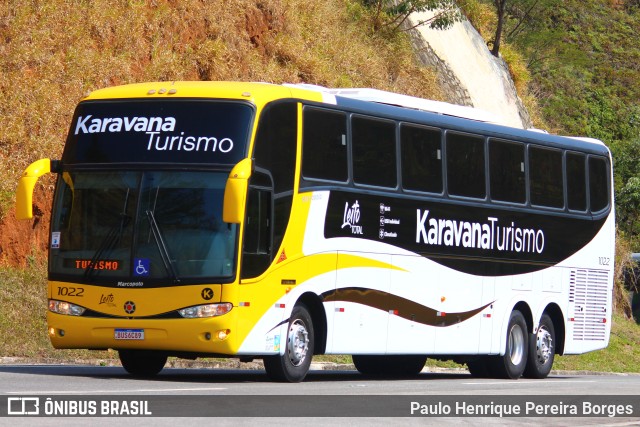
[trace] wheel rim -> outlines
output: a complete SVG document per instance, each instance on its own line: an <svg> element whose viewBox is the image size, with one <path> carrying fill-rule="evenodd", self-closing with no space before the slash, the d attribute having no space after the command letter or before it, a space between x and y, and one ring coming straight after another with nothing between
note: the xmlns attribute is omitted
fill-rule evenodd
<svg viewBox="0 0 640 427"><path fill-rule="evenodd" d="M293 366L299 366L304 362L309 348L309 341L308 332L304 323L299 318L291 324L289 331L288 350L290 360Z"/></svg>
<svg viewBox="0 0 640 427"><path fill-rule="evenodd" d="M509 333L508 347L510 360L513 365L518 365L522 362L524 354L524 333L521 327L517 324L512 326Z"/></svg>
<svg viewBox="0 0 640 427"><path fill-rule="evenodd" d="M536 354L538 363L545 365L550 358L552 354L552 338L551 334L547 328L543 326L541 326L538 331L536 338Z"/></svg>

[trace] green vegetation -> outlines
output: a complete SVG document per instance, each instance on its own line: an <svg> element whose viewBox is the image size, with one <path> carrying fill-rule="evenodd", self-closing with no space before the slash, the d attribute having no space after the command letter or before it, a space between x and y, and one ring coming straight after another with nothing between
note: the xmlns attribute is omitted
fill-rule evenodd
<svg viewBox="0 0 640 427"><path fill-rule="evenodd" d="M452 26L456 22L460 21L462 17L461 13L454 0L363 0L364 4L369 7L372 12L372 26L374 31L388 30L392 32L400 30L412 29L426 24L431 29L446 29ZM405 25L410 15L414 13L421 13L424 12L433 12L433 15L425 19L421 19L416 23L410 27Z"/></svg>
<svg viewBox="0 0 640 427"><path fill-rule="evenodd" d="M638 344L640 341L640 328L636 323L618 315L613 318L612 330L608 347L606 349L579 355L563 356L557 357L554 363L554 369L561 370L594 371L619 372L640 372L640 348Z"/></svg>

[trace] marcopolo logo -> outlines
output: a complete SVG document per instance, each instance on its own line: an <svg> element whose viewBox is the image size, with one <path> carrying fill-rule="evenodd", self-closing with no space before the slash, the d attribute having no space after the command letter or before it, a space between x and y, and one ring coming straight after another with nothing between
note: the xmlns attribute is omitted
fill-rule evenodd
<svg viewBox="0 0 640 427"><path fill-rule="evenodd" d="M531 229L518 227L513 221L509 226L500 225L496 217L488 217L485 223L463 221L429 217L429 210L422 211L417 208L416 217L416 243L422 243L427 245L448 246L494 250L521 253L543 253L545 244L545 236L543 231L539 229Z"/></svg>
<svg viewBox="0 0 640 427"><path fill-rule="evenodd" d="M184 130L176 135L176 127L177 121L175 117L145 117L141 116L127 117L107 117L101 118L89 115L78 117L75 128L74 134L118 133L123 132L138 132L148 135L147 146L147 151L178 151L215 152L228 153L233 150L234 144L232 138L217 138L213 136L185 136Z"/></svg>

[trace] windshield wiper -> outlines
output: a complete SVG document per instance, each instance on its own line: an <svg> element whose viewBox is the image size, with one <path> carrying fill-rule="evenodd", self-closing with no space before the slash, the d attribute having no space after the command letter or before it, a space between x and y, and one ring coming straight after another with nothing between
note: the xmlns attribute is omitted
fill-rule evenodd
<svg viewBox="0 0 640 427"><path fill-rule="evenodd" d="M156 221L153 211L149 210L146 210L146 214L149 221L151 230L152 232L158 248L164 265L167 272L171 274L175 283L179 283L180 281L173 265L168 249L164 240L160 229Z"/></svg>
<svg viewBox="0 0 640 427"><path fill-rule="evenodd" d="M84 276L86 280L90 279L94 271L98 260L100 260L104 254L114 248L120 240L125 229L128 225L130 223L131 217L126 214L130 192L130 189L127 189L124 203L123 210L119 215L120 219L119 223L114 225L109 231L96 252L85 269Z"/></svg>

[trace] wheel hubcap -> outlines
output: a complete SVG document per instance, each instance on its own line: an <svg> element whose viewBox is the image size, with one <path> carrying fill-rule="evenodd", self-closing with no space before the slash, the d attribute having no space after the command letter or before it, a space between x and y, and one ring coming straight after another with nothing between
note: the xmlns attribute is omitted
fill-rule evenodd
<svg viewBox="0 0 640 427"><path fill-rule="evenodd" d="M511 362L515 365L519 365L522 361L524 354L524 333L522 329L519 325L513 325L509 333L508 345L508 349Z"/></svg>
<svg viewBox="0 0 640 427"><path fill-rule="evenodd" d="M298 319L292 323L289 330L288 349L289 357L293 366L298 366L304 362L308 351L309 344L308 337L308 333L304 324L300 319Z"/></svg>
<svg viewBox="0 0 640 427"><path fill-rule="evenodd" d="M553 347L552 346L552 337L549 331L543 326L539 328L536 338L536 345L537 351L536 353L538 362L541 364L545 364L551 356Z"/></svg>

